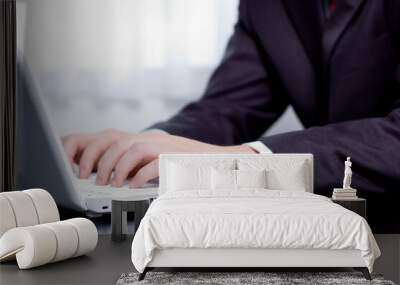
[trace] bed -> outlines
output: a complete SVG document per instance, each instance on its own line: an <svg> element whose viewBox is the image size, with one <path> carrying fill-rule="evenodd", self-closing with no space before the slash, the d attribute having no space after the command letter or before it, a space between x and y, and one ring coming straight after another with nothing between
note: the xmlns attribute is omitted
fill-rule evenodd
<svg viewBox="0 0 400 285"><path fill-rule="evenodd" d="M366 278L370 280L374 261L381 254L367 222L360 216L334 203L328 198L313 194L313 159L311 154L259 154L255 155L177 154L166 154L159 157L160 182L159 197L150 206L135 235L132 245L132 261L136 269L141 273L138 279L143 279L147 271L156 268L191 267L222 268L237 268L241 271L245 268L298 267L351 267L362 271Z"/></svg>

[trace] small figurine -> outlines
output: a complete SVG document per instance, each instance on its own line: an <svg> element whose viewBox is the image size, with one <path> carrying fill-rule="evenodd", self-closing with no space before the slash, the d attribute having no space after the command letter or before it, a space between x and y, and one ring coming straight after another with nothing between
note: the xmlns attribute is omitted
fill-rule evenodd
<svg viewBox="0 0 400 285"><path fill-rule="evenodd" d="M344 174L343 185L343 189L352 189L351 185L352 177L352 171L351 166L352 168L352 163L350 159L352 158L348 157L347 158L345 162L344 161L345 167Z"/></svg>
<svg viewBox="0 0 400 285"><path fill-rule="evenodd" d="M343 187L341 188L334 188L333 194L332 195L332 199L337 200L353 200L358 198L357 195L357 190L351 187L352 177L352 165L351 158L347 157L345 162L344 163L345 167L344 174L343 183Z"/></svg>

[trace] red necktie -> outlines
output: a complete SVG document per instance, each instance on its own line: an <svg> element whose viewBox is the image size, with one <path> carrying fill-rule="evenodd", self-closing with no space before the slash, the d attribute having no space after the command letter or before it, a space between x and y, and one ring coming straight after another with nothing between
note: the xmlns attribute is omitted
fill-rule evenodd
<svg viewBox="0 0 400 285"><path fill-rule="evenodd" d="M332 16L332 15L336 9L336 0L329 0L328 5L328 11L329 17Z"/></svg>

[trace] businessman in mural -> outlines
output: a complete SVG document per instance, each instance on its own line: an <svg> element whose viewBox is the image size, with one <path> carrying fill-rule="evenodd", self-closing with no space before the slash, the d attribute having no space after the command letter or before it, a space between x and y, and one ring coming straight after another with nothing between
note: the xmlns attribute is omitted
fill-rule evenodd
<svg viewBox="0 0 400 285"><path fill-rule="evenodd" d="M93 170L97 169L97 183L119 186L129 177L131 187L138 187L158 175L157 156L164 152L218 152L253 153L262 152L285 153L313 153L315 162L315 193L329 195L332 187L341 182L343 158L351 156L353 160L353 185L358 189L361 196L369 197L369 208L384 207L381 197L390 197L399 191L400 175L400 1L394 0L371 1L365 0L329 0L299 1L295 0L269 1L241 0L238 20L222 61L213 74L202 98L189 104L167 121L158 123L141 133L135 134L112 130L94 134L79 134L67 136L63 140L68 157L80 165L80 177L86 178ZM263 133L279 118L288 105L292 106L305 127L304 130L263 137ZM114 169L115 175L110 182L110 175Z"/></svg>

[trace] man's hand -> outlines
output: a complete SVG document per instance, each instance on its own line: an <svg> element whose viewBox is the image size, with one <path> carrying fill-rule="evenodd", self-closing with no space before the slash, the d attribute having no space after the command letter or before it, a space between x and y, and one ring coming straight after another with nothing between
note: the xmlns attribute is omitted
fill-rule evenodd
<svg viewBox="0 0 400 285"><path fill-rule="evenodd" d="M97 170L96 184L103 185L110 183L115 187L121 187L126 179L132 177L129 183L130 187L140 187L150 180L154 178L158 177L158 155L162 153L170 153L172 152L181 153L256 153L250 147L243 145L226 147L208 144L194 140L159 132L145 132L137 134L132 134L116 130L109 129L99 133L91 134L76 134L63 137L63 143L66 153L71 164L75 163L79 164L79 178L88 178L93 171ZM110 182L111 175L114 170L114 174Z"/></svg>

